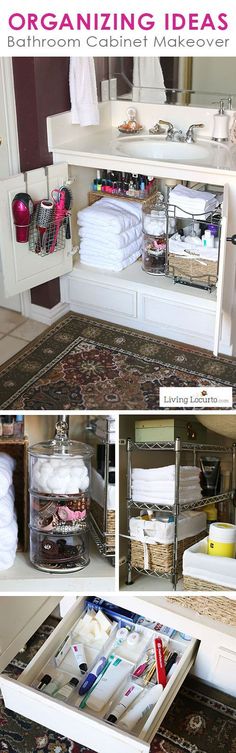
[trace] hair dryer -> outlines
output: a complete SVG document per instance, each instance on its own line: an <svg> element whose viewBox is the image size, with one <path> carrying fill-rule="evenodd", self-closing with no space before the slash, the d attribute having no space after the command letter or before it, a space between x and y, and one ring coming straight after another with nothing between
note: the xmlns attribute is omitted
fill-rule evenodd
<svg viewBox="0 0 236 753"><path fill-rule="evenodd" d="M22 243L26 243L29 238L29 230L31 218L33 213L34 209L33 201L28 193L17 193L12 202L12 208L13 218L15 226L16 232L16 238L17 242Z"/></svg>

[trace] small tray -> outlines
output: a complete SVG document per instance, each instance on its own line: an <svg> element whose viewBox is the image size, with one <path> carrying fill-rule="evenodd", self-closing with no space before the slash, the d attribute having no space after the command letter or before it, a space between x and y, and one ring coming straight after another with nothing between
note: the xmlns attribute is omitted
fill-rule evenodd
<svg viewBox="0 0 236 753"><path fill-rule="evenodd" d="M119 132L120 132L127 135L134 135L143 131L143 126L138 126L135 128L129 128L122 124L123 125L118 126L118 128Z"/></svg>

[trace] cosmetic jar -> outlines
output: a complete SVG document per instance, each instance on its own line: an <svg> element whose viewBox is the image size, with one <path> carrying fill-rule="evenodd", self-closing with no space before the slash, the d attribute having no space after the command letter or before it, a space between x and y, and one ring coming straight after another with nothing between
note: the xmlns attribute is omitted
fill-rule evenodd
<svg viewBox="0 0 236 753"><path fill-rule="evenodd" d="M80 442L69 440L68 435L68 428L65 420L59 420L56 425L55 437L51 440L39 443L29 448L30 535L30 561L39 569L49 572L73 572L86 566L89 562L89 521L91 462L93 450L90 446Z"/></svg>
<svg viewBox="0 0 236 753"><path fill-rule="evenodd" d="M167 240L166 229L167 223L166 212L166 208L163 200L159 197L158 202L148 202L143 204L142 213L143 238L142 261L142 269L149 274L163 275L165 273Z"/></svg>

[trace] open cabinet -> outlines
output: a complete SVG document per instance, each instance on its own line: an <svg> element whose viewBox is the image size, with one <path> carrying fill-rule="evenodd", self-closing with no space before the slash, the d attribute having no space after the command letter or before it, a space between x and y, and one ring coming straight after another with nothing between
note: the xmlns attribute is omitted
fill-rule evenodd
<svg viewBox="0 0 236 753"><path fill-rule="evenodd" d="M17 243L11 208L12 201L16 193L28 191L34 202L50 196L52 190L60 187L70 178L73 184L73 242L76 247L78 242L77 211L88 204L88 195L92 179L96 174L96 167L102 168L101 158L94 158L94 168L90 156L81 158L65 151L56 153L54 165L11 177L0 184L0 231L4 241L1 250L5 296L10 296L27 290L57 277L63 278L62 295L71 310L161 336L212 349L215 356L221 351L231 354L231 341L222 346L225 336L222 330L224 318L229 326L230 313L227 309L226 283L226 256L229 213L229 190L227 182L221 187L224 195L222 210L222 220L217 288L212 293L178 284L173 285L173 281L167 277L153 278L142 270L140 260L118 273L106 271L81 264L78 255L73 266L72 258L74 253L72 240L66 238L64 249L56 248L53 253L48 253L43 256L33 252L28 243ZM155 170L156 176L165 179L164 166ZM61 157L69 162L60 162Z"/></svg>

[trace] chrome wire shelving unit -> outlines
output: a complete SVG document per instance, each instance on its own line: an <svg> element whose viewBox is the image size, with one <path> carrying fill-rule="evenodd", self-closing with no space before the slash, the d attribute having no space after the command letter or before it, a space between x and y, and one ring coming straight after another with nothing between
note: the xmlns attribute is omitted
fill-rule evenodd
<svg viewBox="0 0 236 753"><path fill-rule="evenodd" d="M108 508L109 480L111 471L110 462L110 457L111 449L115 443L111 442L110 431L111 433L111 418L102 415L104 426L104 431L100 431L98 427L98 422L100 418L92 418L88 417L88 422L85 430L93 437L93 444L97 446L99 444L104 446L104 504L101 508L99 504L93 499L90 511L90 531L93 539L100 554L108 559L113 567L115 564L115 511L110 511ZM113 470L114 478L114 486L115 484L115 470ZM113 519L114 521L114 529L113 526Z"/></svg>
<svg viewBox="0 0 236 753"><path fill-rule="evenodd" d="M173 557L173 565L171 571L165 572L161 572L157 570L147 570L143 568L132 565L131 558L131 539L130 535L125 535L129 542L127 561L127 585L132 584L132 572L133 570L143 575L160 578L164 580L171 579L173 585L173 589L176 590L179 577L178 574L178 520L180 512L184 512L192 510L199 510L211 504L217 504L232 499L232 504L235 498L236 480L236 444L228 446L182 442L179 437L173 442L169 441L163 442L136 442L131 439L127 440L126 448L127 452L127 530L130 531L130 519L134 510L138 511L143 510L165 513L171 513L174 518L174 534ZM135 501L132 497L132 461L133 453L138 451L141 452L173 452L174 456L175 472L175 494L174 505L160 505L152 503L142 502ZM193 462L193 466L198 465L198 457L199 453L210 454L214 454L231 457L232 473L232 485L230 490L210 497L205 496L187 503L180 505L180 476L181 458L183 451L192 454Z"/></svg>

